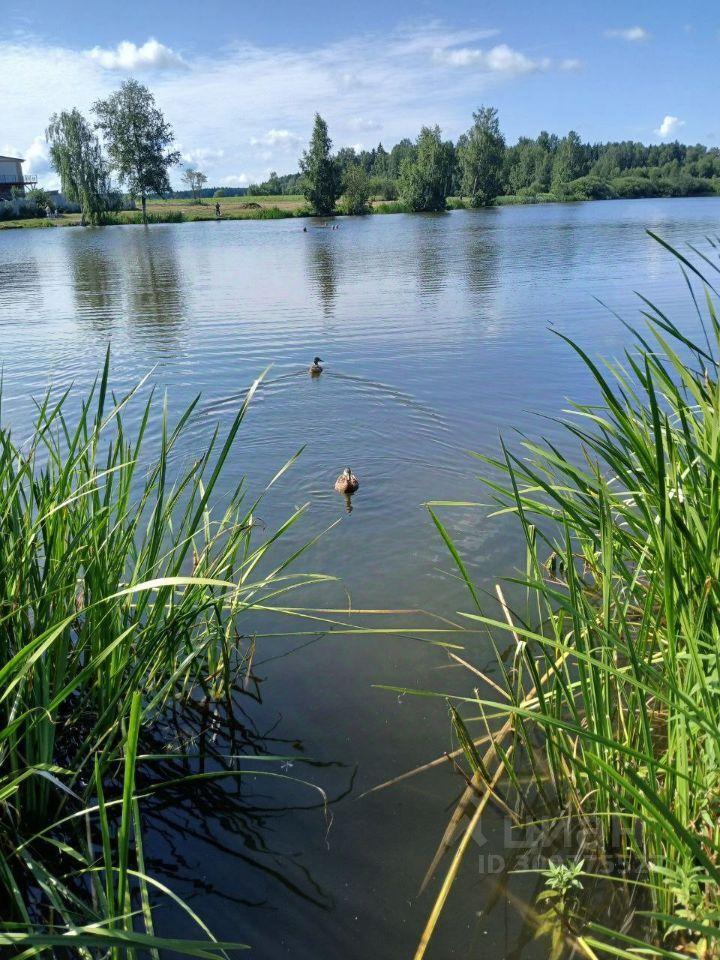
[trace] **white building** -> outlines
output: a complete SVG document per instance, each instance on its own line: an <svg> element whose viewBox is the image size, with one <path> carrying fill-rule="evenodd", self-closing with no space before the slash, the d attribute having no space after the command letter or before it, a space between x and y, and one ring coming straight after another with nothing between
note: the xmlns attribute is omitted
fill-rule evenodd
<svg viewBox="0 0 720 960"><path fill-rule="evenodd" d="M24 195L25 186L35 186L37 182L37 178L23 175L22 166L24 160L20 158L0 156L0 199L8 199L12 194L14 186L18 192Z"/></svg>

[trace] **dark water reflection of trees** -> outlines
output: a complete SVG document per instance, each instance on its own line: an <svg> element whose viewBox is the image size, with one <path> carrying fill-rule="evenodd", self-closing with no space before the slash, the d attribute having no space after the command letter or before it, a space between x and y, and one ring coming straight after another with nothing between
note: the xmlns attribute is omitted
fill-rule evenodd
<svg viewBox="0 0 720 960"><path fill-rule="evenodd" d="M298 837L293 835L292 822L309 815L320 829L331 824L333 804L350 793L355 770L340 763L303 760L301 743L275 735L273 729L261 730L251 714L262 706L256 690L237 690L229 705L194 700L180 708L173 706L145 745L145 754L153 756L140 769L140 790L149 791L142 805L147 860L150 872L165 877L172 889L183 896L200 895L247 907L272 907L290 896L324 911L333 908L334 898L306 866ZM218 863L222 857L223 871L217 876L206 868L207 863ZM235 882L229 884L223 876L229 865ZM264 725L269 722L260 710Z"/></svg>
<svg viewBox="0 0 720 960"><path fill-rule="evenodd" d="M308 246L309 254L308 272L322 304L324 313L328 317L333 314L337 292L338 270L338 254L334 244L331 225L323 229L311 227Z"/></svg>

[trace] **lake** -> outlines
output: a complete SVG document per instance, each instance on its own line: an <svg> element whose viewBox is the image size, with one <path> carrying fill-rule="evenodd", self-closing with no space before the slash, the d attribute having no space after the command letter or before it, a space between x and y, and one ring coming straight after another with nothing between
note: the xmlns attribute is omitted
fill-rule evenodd
<svg viewBox="0 0 720 960"><path fill-rule="evenodd" d="M473 684L427 631L470 604L423 504L429 500L489 500L477 477L485 468L466 452L497 453L500 433L513 445L516 432L559 440L556 418L571 399L588 402L595 395L577 359L556 333L572 336L595 356L620 356L630 336L612 311L631 321L640 319L637 290L649 296L680 324L694 324L687 290L672 257L645 234L647 227L683 249L718 233L720 201L702 198L512 207L444 214L340 219L334 231L322 221L290 220L0 232L0 331L4 378L3 421L21 436L31 422L33 401L48 385L88 387L111 344L114 388L122 391L144 376L167 395L171 414L203 394L178 460L189 460L218 424L227 429L250 382L267 370L232 454L227 484L244 475L255 493L303 446L301 457L270 491L258 514L268 532L305 502L309 510L278 547L278 560L332 526L297 563L297 570L330 573L339 579L287 602L328 609L361 608L402 613L327 615L384 630L355 635L270 615L246 626L247 632L274 634L257 639L252 682L239 698L234 750L287 757L266 764L282 778L252 777L173 795L173 803L154 800L147 812L147 857L155 874L188 900L219 938L247 941L262 958L412 957L439 881L420 897L417 892L463 784L447 765L366 796L364 791L452 749L446 702L389 692L377 685L468 692ZM428 956L545 958L548 944L537 942L513 901L533 898L535 878L514 879L509 900L487 856L504 850L502 818L490 812L483 822L484 846L468 856ZM523 547L513 523L481 508L441 512L477 582L485 590L524 565ZM332 484L346 464L361 478L351 514ZM488 639L475 634L461 655L481 668L493 662ZM157 926L191 934L191 923L165 908ZM316 354L325 360L325 373L311 380L306 369Z"/></svg>

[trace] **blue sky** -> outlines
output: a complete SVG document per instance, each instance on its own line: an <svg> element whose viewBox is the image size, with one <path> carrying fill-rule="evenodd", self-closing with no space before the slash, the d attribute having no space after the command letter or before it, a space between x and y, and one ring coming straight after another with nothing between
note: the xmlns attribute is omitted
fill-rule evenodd
<svg viewBox="0 0 720 960"><path fill-rule="evenodd" d="M648 142L677 138L689 142L720 143L720 123L716 95L720 49L720 5L708 2L575 3L394 1L244 3L231 0L126 0L122 3L69 0L3 0L4 28L0 42L0 152L22 154L45 184L53 185L43 133L51 112L74 106L84 110L130 75L149 85L172 124L185 161L205 170L212 184L242 184L266 177L270 170L293 172L317 109L327 118L336 146L391 145L403 136L415 137L422 123L437 123L454 139L469 125L472 111L481 103L497 105L508 142L544 129L563 134L573 127L586 140L636 139Z"/></svg>

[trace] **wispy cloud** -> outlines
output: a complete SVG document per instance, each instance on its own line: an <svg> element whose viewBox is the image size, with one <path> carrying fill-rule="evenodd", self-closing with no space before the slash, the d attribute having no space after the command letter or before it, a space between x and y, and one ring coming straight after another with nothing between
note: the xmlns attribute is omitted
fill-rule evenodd
<svg viewBox="0 0 720 960"><path fill-rule="evenodd" d="M181 68L186 70L187 64L178 53L151 37L143 44L139 46L129 41L121 41L115 49L104 49L98 46L86 52L86 55L104 69L128 71L147 70L155 71Z"/></svg>
<svg viewBox="0 0 720 960"><path fill-rule="evenodd" d="M677 134L682 126L684 126L685 121L671 115L666 115L663 119L658 128L654 131L660 138L664 139L669 138Z"/></svg>
<svg viewBox="0 0 720 960"><path fill-rule="evenodd" d="M200 167L214 184L264 179L272 168L282 172L296 169L297 157L310 135L314 113L318 110L328 122L335 147L355 144L367 136L366 147L374 140L373 133L380 130L387 146L406 136L415 136L423 124L439 122L446 136L457 137L469 124L472 110L498 87L531 78L542 71L571 69L565 63L519 50L506 43L486 45L495 30L451 30L435 22L380 34L365 34L310 48L233 44L210 57L181 55L155 39L139 46L126 41L109 50L82 51L46 44L37 39L0 41L0 76L13 78L2 104L4 136L24 150L43 134L51 113L76 106L87 112L95 100L108 94L131 69L143 79L143 70L161 109L172 124L186 161Z"/></svg>
<svg viewBox="0 0 720 960"><path fill-rule="evenodd" d="M582 69L583 64L581 60L576 58L568 58L561 60L559 66L562 71L576 71Z"/></svg>
<svg viewBox="0 0 720 960"><path fill-rule="evenodd" d="M604 31L604 36L608 38L619 39L629 42L639 42L648 39L649 34L642 26L633 26L626 28L622 28L608 29Z"/></svg>

